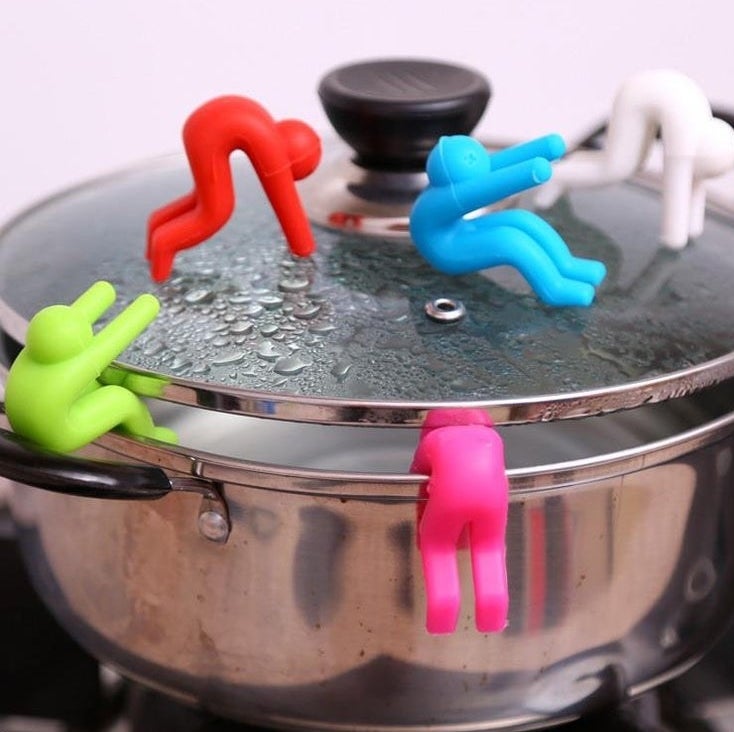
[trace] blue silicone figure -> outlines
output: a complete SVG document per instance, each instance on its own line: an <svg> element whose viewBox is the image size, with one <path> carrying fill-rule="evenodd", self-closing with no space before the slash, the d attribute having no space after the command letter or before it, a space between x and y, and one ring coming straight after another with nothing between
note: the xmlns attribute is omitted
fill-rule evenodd
<svg viewBox="0 0 734 732"><path fill-rule="evenodd" d="M543 219L529 211L517 209L488 213L472 218L464 218L467 214L549 180L552 174L550 162L565 154L565 144L560 136L552 134L493 153L488 152L477 140L466 136L442 137L427 159L429 185L418 197L410 215L410 232L419 252L435 268L447 274L460 275L500 265L512 265L522 274L542 301L552 306L588 306L594 300L596 286L605 278L606 269L602 262L573 256L561 236Z"/></svg>

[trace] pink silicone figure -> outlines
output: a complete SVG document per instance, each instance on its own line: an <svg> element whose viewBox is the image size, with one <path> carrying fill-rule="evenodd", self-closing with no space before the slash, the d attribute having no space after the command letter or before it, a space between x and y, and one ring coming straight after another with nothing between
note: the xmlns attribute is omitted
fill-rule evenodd
<svg viewBox="0 0 734 732"><path fill-rule="evenodd" d="M411 468L412 472L429 475L429 480L424 487L427 500L419 514L418 541L422 559L427 599L427 630L431 633L450 633L455 630L460 609L460 589L456 550L466 527L470 546L475 600L476 628L482 632L496 632L506 628L509 602L505 558L505 537L508 507L508 481L506 476L503 443L490 418L481 409L434 409L426 418Z"/></svg>
<svg viewBox="0 0 734 732"><path fill-rule="evenodd" d="M211 100L193 112L184 125L183 138L194 181L194 191L156 210L149 218L147 252L153 279L160 282L168 277L177 251L197 245L218 231L229 219L234 209L235 201L229 157L234 150L243 150L249 157L280 223L291 251L298 256L309 256L315 249L314 237L294 183L312 173L320 159L321 149L319 137L305 122L290 119L276 122L262 106L247 97L226 96Z"/></svg>

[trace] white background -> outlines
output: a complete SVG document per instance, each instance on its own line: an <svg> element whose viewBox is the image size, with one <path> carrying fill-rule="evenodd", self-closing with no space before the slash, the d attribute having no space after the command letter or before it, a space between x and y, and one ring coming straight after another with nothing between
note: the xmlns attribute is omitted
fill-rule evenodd
<svg viewBox="0 0 734 732"><path fill-rule="evenodd" d="M5 219L20 207L64 185L155 155L181 149L180 127L187 114L208 98L223 93L243 94L261 101L275 117L300 116L323 132L328 128L314 91L323 72L347 62L385 56L419 56L462 62L484 71L492 79L494 98L480 128L482 135L517 139L554 130L571 137L605 114L618 83L632 71L655 67L675 67L694 77L714 101L734 107L734 2L730 0L687 2L676 1L588 0L551 1L533 0L423 2L328 0L146 0L0 0L0 219Z"/></svg>

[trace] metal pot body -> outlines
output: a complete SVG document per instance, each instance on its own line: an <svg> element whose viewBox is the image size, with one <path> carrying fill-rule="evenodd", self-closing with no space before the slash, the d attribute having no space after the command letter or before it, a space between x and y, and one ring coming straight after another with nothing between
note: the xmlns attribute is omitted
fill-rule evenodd
<svg viewBox="0 0 734 732"><path fill-rule="evenodd" d="M69 631L97 656L135 678L233 718L286 729L417 730L521 729L571 718L650 687L690 664L722 632L734 602L734 504L731 500L734 438L730 426L699 436L685 449L653 459L642 451L621 469L549 469L513 479L507 546L511 604L509 626L502 634L482 635L474 629L469 558L460 552L464 605L457 633L433 637L424 630L425 599L415 533L417 501L407 492L402 500L386 489L383 497L332 484L308 492L284 479L277 490L225 481L221 484L232 518L232 534L224 546L205 541L196 531L197 497L180 494L145 503L82 499L18 487L13 503L23 550L39 592ZM583 439L606 450L605 438L582 426Z"/></svg>

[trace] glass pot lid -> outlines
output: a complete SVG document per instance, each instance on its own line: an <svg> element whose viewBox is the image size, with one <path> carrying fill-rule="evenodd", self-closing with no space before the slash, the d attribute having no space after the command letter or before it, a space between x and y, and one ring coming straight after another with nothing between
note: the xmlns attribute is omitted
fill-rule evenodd
<svg viewBox="0 0 734 732"><path fill-rule="evenodd" d="M441 404L482 404L501 422L542 420L598 413L678 396L730 377L734 371L731 288L734 277L734 229L728 216L709 213L704 235L678 253L660 246L657 238L660 204L657 191L632 183L569 195L546 214L576 255L605 261L609 273L592 307L551 309L541 304L516 271L498 268L456 278L432 271L409 242L384 241L315 227L318 251L308 260L291 257L276 221L249 166L235 163L238 208L227 226L206 243L178 255L172 278L159 286L151 282L144 256L146 218L153 209L190 187L189 173L183 158L170 158L83 185L39 204L7 225L0 236L0 290L4 334L22 344L28 319L43 306L72 301L96 279L109 279L119 292L115 313L142 292L153 292L163 304L156 322L117 360L120 367L149 374L150 395L220 410L305 421L355 423L420 423L426 410ZM463 304L464 316L447 323L427 315L427 303L451 315L450 304Z"/></svg>

